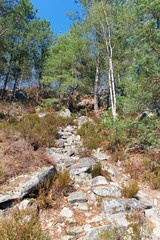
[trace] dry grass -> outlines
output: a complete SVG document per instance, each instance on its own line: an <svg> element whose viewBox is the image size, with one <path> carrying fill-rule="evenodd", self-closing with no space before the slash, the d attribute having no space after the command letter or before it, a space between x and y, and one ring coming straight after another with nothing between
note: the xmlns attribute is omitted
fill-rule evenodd
<svg viewBox="0 0 160 240"><path fill-rule="evenodd" d="M71 179L68 170L63 171L65 172L61 172L53 177L52 179L50 178L45 181L45 183L41 186L39 191L38 194L37 202L39 206L41 209L45 209L55 207L55 201L59 200L63 197L66 196L68 191L72 190L72 186L70 185Z"/></svg>
<svg viewBox="0 0 160 240"><path fill-rule="evenodd" d="M130 180L126 183L122 183L121 194L122 192L122 197L129 198L133 198L138 193L139 189L139 187L137 181L133 179Z"/></svg>
<svg viewBox="0 0 160 240"><path fill-rule="evenodd" d="M41 148L36 151L34 151L32 146L26 141L23 139L21 139L17 141L7 140L6 139L1 143L0 144L0 163L1 169L3 173L2 179L2 183L8 179L17 175L24 174L29 172L36 171L40 168L48 166L55 165L55 163L50 159L49 159L45 153L45 148Z"/></svg>
<svg viewBox="0 0 160 240"><path fill-rule="evenodd" d="M16 209L12 212L11 216L5 217L0 223L0 240L49 240L50 238L45 236L42 232L41 229L38 217L33 209L31 207L31 209L23 211L18 211L20 210Z"/></svg>
<svg viewBox="0 0 160 240"><path fill-rule="evenodd" d="M160 152L155 153L147 151L146 152L140 153L132 153L126 154L124 161L123 160L122 165L131 176L137 180L142 181L144 181L148 183L152 189L160 189Z"/></svg>

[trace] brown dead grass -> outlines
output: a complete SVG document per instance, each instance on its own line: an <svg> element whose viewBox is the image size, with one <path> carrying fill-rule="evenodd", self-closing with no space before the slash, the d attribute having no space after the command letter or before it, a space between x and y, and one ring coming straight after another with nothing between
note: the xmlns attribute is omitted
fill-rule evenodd
<svg viewBox="0 0 160 240"><path fill-rule="evenodd" d="M34 151L33 147L26 141L24 139L20 139L16 141L9 139L3 139L3 140L0 144L0 165L3 173L2 182L6 181L10 178L18 175L27 173L32 171L36 171L40 168L52 165L56 164L50 159L48 157L45 153L45 148L40 148L36 151Z"/></svg>

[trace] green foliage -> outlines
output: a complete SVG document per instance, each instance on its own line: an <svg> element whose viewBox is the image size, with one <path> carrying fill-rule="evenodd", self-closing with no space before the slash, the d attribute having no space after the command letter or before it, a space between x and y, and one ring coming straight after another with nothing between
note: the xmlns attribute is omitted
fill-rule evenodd
<svg viewBox="0 0 160 240"><path fill-rule="evenodd" d="M138 193L139 189L139 188L138 184L136 180L130 180L126 183L122 183L122 187L121 192L123 197L128 198L132 198Z"/></svg>
<svg viewBox="0 0 160 240"><path fill-rule="evenodd" d="M104 176L109 182L111 180L110 173L107 171L102 169L102 166L100 162L98 162L94 167L90 169L91 174L93 178L99 176Z"/></svg>
<svg viewBox="0 0 160 240"><path fill-rule="evenodd" d="M124 145L129 144L131 145L136 143L137 144L144 144L149 146L153 145L154 146L159 146L160 142L158 135L160 121L156 116L151 118L147 117L142 120L135 120L134 118L130 118L126 119L127 118L118 117L114 122L112 116L108 113L110 112L105 112L103 116L102 117L104 121L103 127L108 130L108 139L114 144L122 144L120 145L126 144Z"/></svg>
<svg viewBox="0 0 160 240"><path fill-rule="evenodd" d="M82 138L83 144L85 148L86 146L89 150L96 149L102 145L104 137L101 125L99 125L89 122L82 124L80 129L77 130L77 134L79 134Z"/></svg>
<svg viewBox="0 0 160 240"><path fill-rule="evenodd" d="M40 227L40 223L39 222L38 217L33 209L22 211L17 210L19 209L15 209L12 213L11 217L9 218L5 217L4 219L0 221L0 240L45 240L49 240L50 238L45 236L42 232Z"/></svg>

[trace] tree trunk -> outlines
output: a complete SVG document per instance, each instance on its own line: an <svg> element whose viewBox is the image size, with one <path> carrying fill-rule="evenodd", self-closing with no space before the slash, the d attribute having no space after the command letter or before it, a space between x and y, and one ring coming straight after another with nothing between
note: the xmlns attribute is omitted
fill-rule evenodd
<svg viewBox="0 0 160 240"><path fill-rule="evenodd" d="M98 109L98 89L99 85L100 71L100 54L98 49L97 59L96 68L96 73L94 87L94 109L97 113Z"/></svg>
<svg viewBox="0 0 160 240"><path fill-rule="evenodd" d="M105 41L107 54L108 54L109 66L108 77L109 81L110 95L111 99L112 113L114 122L117 115L116 110L116 97L115 84L114 75L112 55L112 51L111 36L111 31L110 26L107 15L105 8L102 1L102 6L104 14L105 19L105 23L101 22L100 22L102 27ZM107 25L105 28L105 24ZM107 35L108 33L108 37Z"/></svg>
<svg viewBox="0 0 160 240"><path fill-rule="evenodd" d="M16 71L15 80L12 92L10 98L9 102L12 102L15 95L17 85L18 81L19 74L20 70L21 56L20 55L18 66Z"/></svg>
<svg viewBox="0 0 160 240"><path fill-rule="evenodd" d="M4 97L4 96L6 88L7 85L10 72L12 60L12 54L11 56L8 64L8 68L6 76L4 83L3 90L2 88L1 101Z"/></svg>

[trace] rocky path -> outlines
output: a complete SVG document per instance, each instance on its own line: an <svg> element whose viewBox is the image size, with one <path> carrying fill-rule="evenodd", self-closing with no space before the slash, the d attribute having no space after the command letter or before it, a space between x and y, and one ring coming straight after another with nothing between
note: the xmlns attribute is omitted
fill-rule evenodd
<svg viewBox="0 0 160 240"><path fill-rule="evenodd" d="M140 190L136 198L130 199L124 199L121 195L121 184L128 181L130 178L123 170L120 166L113 166L109 161L109 156L99 150L94 151L92 157L85 157L81 158L80 155L83 150L79 135L76 134L77 129L83 122L88 120L84 117L78 118L78 126L67 126L65 129L61 128L57 135L57 148L51 148L46 150L48 156L56 162L57 170L61 170L68 169L74 185L74 191L70 193L59 202L57 202L57 207L47 210L40 211L39 215L43 231L50 234L53 240L71 240L75 239L84 240L91 240L104 239L101 235L104 230L114 232L116 226L116 236L124 236L120 239L134 239L135 235L132 227L129 227L133 221L138 221L134 219L129 220L128 216L141 216L143 220L140 239L151 239L156 240L160 239L160 192L152 190L142 185L140 186ZM102 167L110 173L111 180L107 181L105 177L99 176L92 178L90 171L100 160ZM34 188L33 183L33 175L37 180L37 176L41 176L41 181L47 176L44 173L50 174L50 171L57 171L52 167L41 171L41 174L35 175L38 173L32 175L32 188ZM1 203L7 202L6 198L7 194L2 193L0 196ZM154 230L151 235L147 230L148 226ZM18 193L24 191L17 190ZM25 184L27 185L27 180L25 180ZM34 185L38 185L36 181ZM24 189L24 185L20 187ZM10 194L7 195L11 198Z"/></svg>

